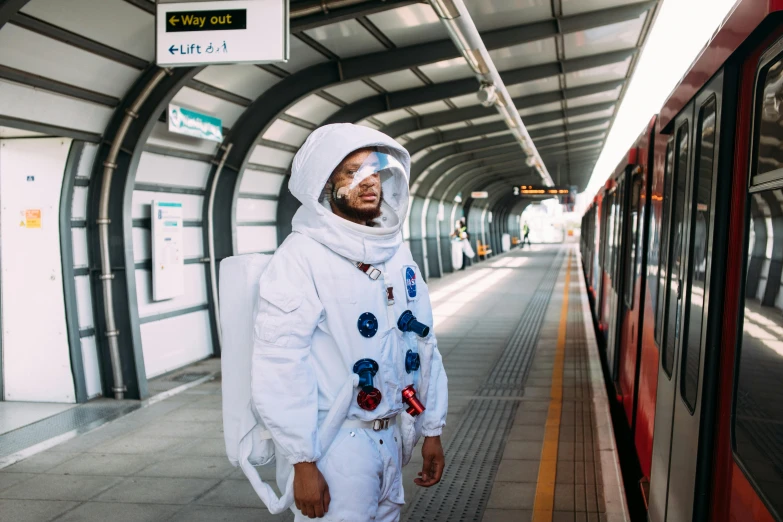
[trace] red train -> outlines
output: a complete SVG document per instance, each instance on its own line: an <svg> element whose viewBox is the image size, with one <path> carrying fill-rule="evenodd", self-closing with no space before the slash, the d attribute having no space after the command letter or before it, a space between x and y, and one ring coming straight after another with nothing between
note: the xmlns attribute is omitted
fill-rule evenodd
<svg viewBox="0 0 783 522"><path fill-rule="evenodd" d="M581 247L584 270L607 373L623 411L641 473L639 481L650 522L723 521L783 521L783 226L783 0L740 0L596 197L583 217Z"/></svg>

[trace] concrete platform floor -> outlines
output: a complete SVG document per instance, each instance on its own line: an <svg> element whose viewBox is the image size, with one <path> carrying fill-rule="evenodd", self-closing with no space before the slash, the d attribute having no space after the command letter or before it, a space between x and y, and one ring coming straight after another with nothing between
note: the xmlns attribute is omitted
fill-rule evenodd
<svg viewBox="0 0 783 522"><path fill-rule="evenodd" d="M435 326L449 379L450 399L448 425L442 438L446 447L478 389L503 351L543 274L553 264L557 250L564 247L571 252L568 317L565 342L560 342L567 262L563 264L541 328L537 349L522 397L508 398L519 403L482 517L485 522L541 520L614 522L626 519L611 428L592 329L584 316L586 300L574 245L516 250L430 283L436 319ZM219 373L216 378L149 405L112 422L0 470L0 522L87 521L292 521L291 513L274 516L266 511L240 470L233 468L226 459L222 433ZM448 458L443 483L425 492L412 483L422 463L418 452L404 471L407 504L402 519L411 519L410 508L421 495L437 495L436 489L449 486ZM555 458L547 487L541 487L540 474L547 471L541 463ZM198 371L218 372L219 360L208 360L194 366ZM552 424L558 424L556 453L551 454ZM561 371L559 393L552 386L553 374ZM267 480L273 478L274 470L261 470Z"/></svg>

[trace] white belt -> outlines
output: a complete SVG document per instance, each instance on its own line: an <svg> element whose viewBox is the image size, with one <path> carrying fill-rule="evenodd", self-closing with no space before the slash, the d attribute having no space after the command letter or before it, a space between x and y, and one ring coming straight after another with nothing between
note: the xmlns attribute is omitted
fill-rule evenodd
<svg viewBox="0 0 783 522"><path fill-rule="evenodd" d="M385 430L395 425L397 416L381 419L377 419L372 421L352 420L345 420L341 427L351 429L371 429L374 431L378 431Z"/></svg>

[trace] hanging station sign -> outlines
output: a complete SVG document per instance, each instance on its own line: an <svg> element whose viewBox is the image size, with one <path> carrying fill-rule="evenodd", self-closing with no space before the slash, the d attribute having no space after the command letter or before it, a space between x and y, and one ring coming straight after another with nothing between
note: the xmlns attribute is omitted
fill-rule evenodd
<svg viewBox="0 0 783 522"><path fill-rule="evenodd" d="M474 191L476 192L471 192L471 198L476 199L484 199L488 198L488 192L484 191Z"/></svg>
<svg viewBox="0 0 783 522"><path fill-rule="evenodd" d="M569 188L563 187L554 187L530 185L514 186L513 189L514 195L529 197L536 197L547 198L568 195L570 192Z"/></svg>
<svg viewBox="0 0 783 522"><path fill-rule="evenodd" d="M160 66L171 67L234 63L267 63L288 61L289 55L289 0L216 0L203 2L158 3L156 15L156 63Z"/></svg>
<svg viewBox="0 0 783 522"><path fill-rule="evenodd" d="M172 103L169 106L167 115L168 125L168 130L173 133L180 134L202 139L219 142L223 141L222 124L222 120L216 117L203 114L193 110L187 109Z"/></svg>

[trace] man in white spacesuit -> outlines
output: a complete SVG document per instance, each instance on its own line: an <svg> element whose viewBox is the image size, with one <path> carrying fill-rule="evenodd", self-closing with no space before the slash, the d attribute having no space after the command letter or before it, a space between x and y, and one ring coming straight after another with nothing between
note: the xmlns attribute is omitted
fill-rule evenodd
<svg viewBox="0 0 783 522"><path fill-rule="evenodd" d="M401 467L406 464L419 437L423 435L423 467L415 483L426 488L439 482L445 463L440 438L447 411L447 380L435 337L430 331L432 312L428 291L401 233L408 206L409 153L391 138L375 130L349 123L324 126L313 132L294 158L289 188L302 204L293 219L293 232L278 249L260 280L260 295L253 352L252 389L254 407L273 437L277 455L277 480L282 490L292 471L296 521L312 518L349 522L398 521L404 500ZM321 447L320 429L333 424L331 414L347 381L352 394L345 419L328 447Z"/></svg>

